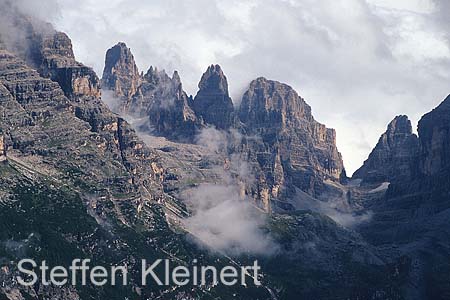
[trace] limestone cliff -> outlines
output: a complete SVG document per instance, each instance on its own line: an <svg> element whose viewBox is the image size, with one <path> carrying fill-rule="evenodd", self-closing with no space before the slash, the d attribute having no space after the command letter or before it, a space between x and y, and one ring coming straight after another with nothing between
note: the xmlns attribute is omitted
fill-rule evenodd
<svg viewBox="0 0 450 300"><path fill-rule="evenodd" d="M134 57L130 50L125 43L120 42L107 51L105 61L105 65L102 78L102 86L104 89L113 90L116 97L125 97L127 101L135 94L141 82L141 78L137 67L134 60Z"/></svg>
<svg viewBox="0 0 450 300"><path fill-rule="evenodd" d="M169 77L164 70L160 70L151 66L145 75L140 75L130 50L124 43L119 43L107 51L102 81L104 89L113 91L119 103L118 107L119 111L139 118L147 118L141 129L151 133L179 140L192 141L196 131L203 125L197 117L191 108L192 104L192 99L183 90L182 83L177 71L174 72L172 77Z"/></svg>
<svg viewBox="0 0 450 300"><path fill-rule="evenodd" d="M6 160L6 152L7 148L6 150L5 140L3 135L0 135L0 162Z"/></svg>
<svg viewBox="0 0 450 300"><path fill-rule="evenodd" d="M219 65L211 65L202 76L198 85L199 90L194 99L193 108L196 114L202 118L205 123L213 125L218 129L229 129L233 123L233 115L234 109L232 100L229 96L227 79Z"/></svg>
<svg viewBox="0 0 450 300"><path fill-rule="evenodd" d="M336 135L334 130L327 128L313 119L310 106L297 94L293 88L285 84L263 78L258 78L250 83L248 90L244 94L239 111L239 117L244 127L245 133L249 136L254 135L260 137L248 149L260 164L263 170L267 170L266 179L272 189L272 194L278 194L282 188L286 192L291 193L297 188L313 195L319 195L323 190L323 184L326 179L338 182L345 174L342 158L336 147Z"/></svg>
<svg viewBox="0 0 450 300"><path fill-rule="evenodd" d="M419 122L418 131L420 140L421 152L420 170L423 174L430 175L434 175L443 172L450 172L450 94L441 104L430 112L424 115Z"/></svg>
<svg viewBox="0 0 450 300"><path fill-rule="evenodd" d="M377 183L410 180L417 174L417 167L419 148L418 138L412 131L411 123L407 116L402 115L394 118L389 124L385 133L383 133L374 149L372 151L362 167L353 174L353 178L358 178L367 183Z"/></svg>

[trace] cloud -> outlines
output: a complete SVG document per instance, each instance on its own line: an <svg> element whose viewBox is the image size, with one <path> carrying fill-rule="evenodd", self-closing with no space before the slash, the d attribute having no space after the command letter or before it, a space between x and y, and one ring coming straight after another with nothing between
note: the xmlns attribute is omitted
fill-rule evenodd
<svg viewBox="0 0 450 300"><path fill-rule="evenodd" d="M231 255L254 254L267 256L276 252L279 248L265 230L267 220L269 216L252 205L252 200L247 197L244 192L245 187L254 184L255 178L247 161L236 153L229 155L228 149L239 145L242 138L241 134L233 129L229 132L220 131L210 126L201 130L196 137L197 144L203 147L204 155L217 155L224 160L218 159L224 164L210 165L210 172L214 174L210 182L201 184L193 188L182 191L180 197L188 207L191 215L182 221L187 231L192 234L194 242L201 247ZM149 145L155 144L155 137L140 129L146 118L135 118L129 115L123 116L134 128L142 140ZM113 111L118 109L118 98L110 91L104 91L101 98Z"/></svg>
<svg viewBox="0 0 450 300"><path fill-rule="evenodd" d="M415 124L421 116L439 103L449 92L448 84L450 77L450 50L448 21L449 5L446 0L401 0L397 1L375 0L318 1L308 0L188 0L184 1L168 0L145 1L137 0L81 0L76 2L65 0L58 0L59 12L51 11L50 18L59 30L67 32L73 40L75 53L78 58L101 74L106 50L118 41L125 41L134 53L140 69L146 71L151 64L165 69L170 73L175 69L179 70L184 86L190 94L196 94L198 82L204 69L213 62L221 64L228 78L232 96L237 104L251 79L262 76L285 82L293 86L312 107L317 120L337 129L338 148L342 151L348 174L359 167L377 141L385 126L397 114L408 114Z"/></svg>
<svg viewBox="0 0 450 300"><path fill-rule="evenodd" d="M240 195L238 185L234 184L213 184L205 183L192 190L185 196L188 206L193 212L192 216L186 219L184 223L186 227L194 236L211 249L233 255L239 255L245 253L264 255L269 255L274 253L276 246L268 235L263 230L267 216L250 204L250 200Z"/></svg>
<svg viewBox="0 0 450 300"><path fill-rule="evenodd" d="M266 224L267 215L252 205L252 200L245 195L245 187L254 183L255 178L249 165L239 154L229 154L228 149L239 145L242 138L241 134L236 131L226 132L209 127L202 130L197 137L197 144L204 147L209 153L213 153L228 157L223 165L212 166L217 176L215 183L204 183L184 193L182 197L192 212L191 216L184 221L186 228L199 240L201 245L206 246L214 250L233 255L238 255L246 253L265 255L271 255L278 249L269 235L263 229Z"/></svg>
<svg viewBox="0 0 450 300"><path fill-rule="evenodd" d="M31 34L30 29L41 34L53 33L55 31L50 24L46 22L43 22L41 18L45 15L45 12L52 12L51 8L47 10L49 2L38 7L35 2L20 0L15 1L7 0L0 0L0 42L2 46L11 51L22 54L27 58L35 45L31 45ZM26 15L26 19L21 16L21 14Z"/></svg>
<svg viewBox="0 0 450 300"><path fill-rule="evenodd" d="M337 195L333 193L324 194L318 199L311 196L297 188L296 194L292 199L292 203L297 210L311 210L327 216L334 220L337 223L347 228L351 228L366 222L370 221L373 215L373 211L367 210L361 211L349 203L345 193L343 197L342 195ZM356 184L359 185L361 180L355 180L350 183L350 185ZM383 191L384 186L377 190L373 192L378 192Z"/></svg>

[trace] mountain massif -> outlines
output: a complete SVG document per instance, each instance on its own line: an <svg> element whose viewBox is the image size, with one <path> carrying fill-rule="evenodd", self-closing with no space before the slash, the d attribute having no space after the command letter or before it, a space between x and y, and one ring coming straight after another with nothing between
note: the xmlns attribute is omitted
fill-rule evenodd
<svg viewBox="0 0 450 300"><path fill-rule="evenodd" d="M229 95L227 78L219 65L210 65L201 77L196 96L190 96L184 91L180 75L175 71L172 76L151 66L145 74L138 70L132 53L125 43L119 43L107 51L102 79L94 71L76 60L69 37L47 24L24 15L9 3L1 10L0 53L0 257L0 298L5 299L276 299L407 299L450 299L450 96L420 120L416 136L406 115L394 118L361 168L348 179L336 142L336 132L315 120L310 107L290 85L260 77L250 82L237 108ZM137 271L141 259L169 258L176 265L190 265L194 259L206 265L244 265L258 258L262 267L262 286L151 286L140 286ZM78 257L85 257L104 265L126 264L132 271L131 285L106 287L82 286L47 286L39 283L29 288L17 284L17 260L28 257L63 265ZM235 198L211 208L220 197ZM250 217L261 221L246 231ZM229 237L224 230L237 227ZM7 28L13 28L22 34L14 34Z"/></svg>

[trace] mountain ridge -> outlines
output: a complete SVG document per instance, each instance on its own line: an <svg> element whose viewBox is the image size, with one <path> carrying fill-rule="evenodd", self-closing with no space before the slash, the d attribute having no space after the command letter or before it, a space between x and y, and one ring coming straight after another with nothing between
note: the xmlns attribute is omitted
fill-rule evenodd
<svg viewBox="0 0 450 300"><path fill-rule="evenodd" d="M182 299L376 299L445 299L450 290L449 241L448 217L450 213L449 189L450 167L446 158L450 155L449 98L419 121L418 137L413 135L408 117L398 116L391 123L356 178L347 178L341 156L336 147L336 132L313 119L310 106L288 85L260 77L250 83L239 108L231 110L225 74L217 65L210 66L200 81L200 101L220 106L219 114L209 111L210 105L194 109L196 99L184 93L178 72L171 76L152 67L146 74L139 73L130 50L120 42L107 57L102 81L90 68L76 61L69 36L53 30L42 32L18 14L17 17L31 38L19 48L7 43L0 52L0 229L1 296L11 300L26 298L105 299L139 298ZM141 287L133 277L131 286L98 289L91 286L54 288L41 285L25 289L14 282L18 260L25 255L63 264L80 255L107 265L125 263L136 269L140 257L151 259L167 257L175 264L188 265L194 259L216 266L231 264L244 265L258 258L264 272L263 287L227 287L210 285L206 287ZM230 186L237 203L249 202L256 216L263 216L267 222L257 225L262 233L255 238L270 238L265 255L255 254L248 249L239 254L217 251L186 224L198 213L183 196L198 202L205 196L209 201L231 196ZM119 110L147 120L143 125L131 124L108 108L104 101L108 96L109 90L119 103ZM239 212L230 200L220 211L220 217ZM216 235L236 225L233 220L211 228ZM214 193L195 198L208 185L212 185ZM201 218L201 229L208 231L206 218ZM232 236L232 243L239 243L238 236ZM222 219L207 215L214 221Z"/></svg>

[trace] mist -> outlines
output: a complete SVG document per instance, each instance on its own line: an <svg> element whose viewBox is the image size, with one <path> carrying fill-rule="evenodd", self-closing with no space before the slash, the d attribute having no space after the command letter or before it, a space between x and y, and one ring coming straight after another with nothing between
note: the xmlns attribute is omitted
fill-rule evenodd
<svg viewBox="0 0 450 300"><path fill-rule="evenodd" d="M263 231L267 216L263 212L259 211L251 204L250 199L240 196L238 185L230 183L218 184L205 183L200 185L186 195L185 201L192 212L192 216L183 221L189 232L193 234L199 239L200 245L204 244L213 250L232 255L250 254L265 255L273 254L277 248L268 234Z"/></svg>
<svg viewBox="0 0 450 300"><path fill-rule="evenodd" d="M220 179L215 183L204 183L186 193L182 196L192 212L191 216L184 221L186 228L192 233L199 238L200 244L204 244L213 250L233 255L249 254L272 255L278 248L264 228L266 224L267 214L259 210L245 194L245 187L253 183L255 178L248 163L237 153L230 154L228 149L233 148L241 143L242 135L234 129L229 132L220 131L210 126L200 131L196 139L198 144L204 147L210 152L227 157L227 161L222 165L213 166Z"/></svg>
<svg viewBox="0 0 450 300"><path fill-rule="evenodd" d="M248 163L237 153L230 154L228 150L235 147L241 143L242 136L236 129L228 132L218 130L212 127L206 127L199 132L195 138L196 144L202 147L205 155L214 155L222 158L223 163L208 167L215 175L213 181L202 183L195 187L184 191L179 195L192 214L182 221L185 228L194 238L190 240L200 247L229 255L237 256L245 254L264 255L272 255L277 251L278 247L265 229L267 219L269 216L252 204L252 200L247 197L244 191L245 187L254 183L255 177ZM154 138L149 132L141 130L142 124L146 122L147 117L139 118L129 115L122 116L133 126L140 138L150 146ZM120 99L114 96L114 92L104 90L102 94L102 100L113 112L120 112Z"/></svg>
<svg viewBox="0 0 450 300"><path fill-rule="evenodd" d="M51 24L42 20L45 20L45 16L44 12L46 5L35 9L37 2L20 0L20 1L0 0L0 43L7 49L16 53L20 53L23 57L27 58L30 54L35 46L31 40L33 37L31 32L36 32L43 35L51 34L55 32ZM24 15L27 18L17 17L20 15Z"/></svg>

